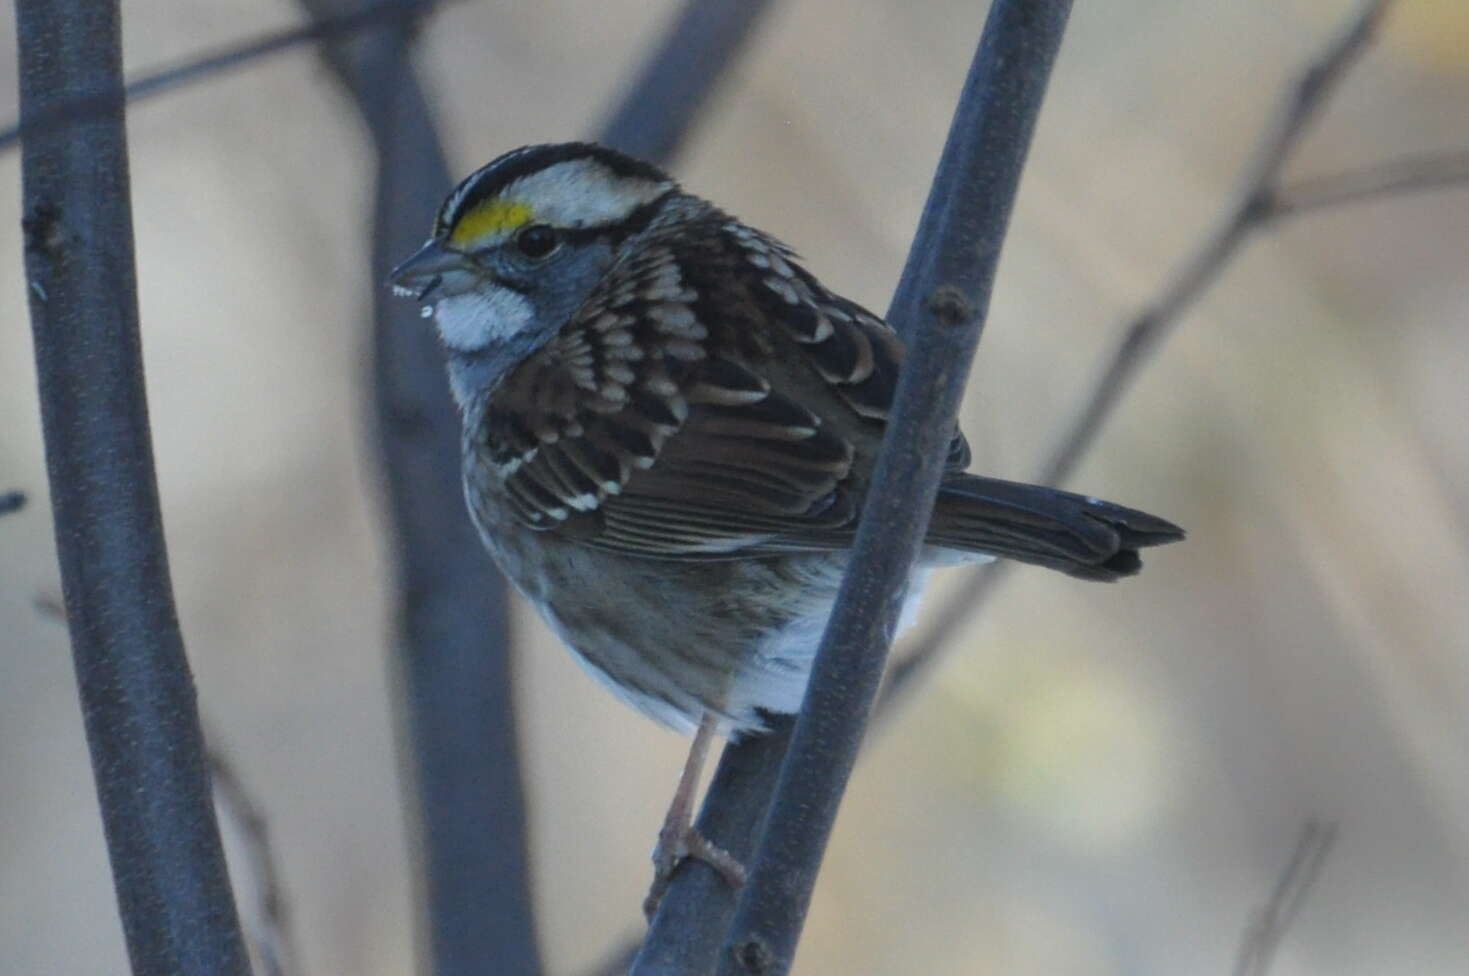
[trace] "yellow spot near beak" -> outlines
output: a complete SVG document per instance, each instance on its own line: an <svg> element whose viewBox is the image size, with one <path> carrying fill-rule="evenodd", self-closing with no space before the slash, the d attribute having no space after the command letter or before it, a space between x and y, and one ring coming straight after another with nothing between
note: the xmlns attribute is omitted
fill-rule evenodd
<svg viewBox="0 0 1469 976"><path fill-rule="evenodd" d="M478 205L460 218L449 235L449 243L455 247L464 249L496 236L504 236L529 223L532 218L531 208L523 202L493 199Z"/></svg>

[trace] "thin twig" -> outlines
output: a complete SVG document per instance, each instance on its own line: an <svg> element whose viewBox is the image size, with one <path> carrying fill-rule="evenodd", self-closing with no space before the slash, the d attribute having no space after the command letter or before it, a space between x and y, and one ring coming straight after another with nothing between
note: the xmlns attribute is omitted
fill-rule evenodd
<svg viewBox="0 0 1469 976"><path fill-rule="evenodd" d="M1469 149L1452 152L1427 154L1331 175L1302 179L1278 189L1271 194L1268 219L1278 220L1379 197L1409 193L1440 190L1458 185L1469 184Z"/></svg>
<svg viewBox="0 0 1469 976"><path fill-rule="evenodd" d="M1250 166L1236 201L1198 250L1173 277L1157 299L1137 315L1071 429L1042 469L1041 483L1054 484L1067 479L1141 366L1232 258L1251 233L1270 221L1273 188L1285 163L1336 88L1374 36L1392 0L1367 0L1344 30L1309 64L1287 91L1283 105Z"/></svg>
<svg viewBox="0 0 1469 976"><path fill-rule="evenodd" d="M1366 0L1341 32L1328 43L1290 85L1275 118L1249 166L1234 202L1195 252L1166 284L1161 293L1126 325L1122 339L1068 429L1042 468L1038 481L1047 485L1065 482L1090 447L1133 379L1202 293L1211 285L1250 236L1287 212L1280 208L1276 187L1282 169L1321 109L1373 38L1393 0ZM887 708L936 659L960 625L971 617L1008 572L1008 564L996 562L973 571L891 670L880 707ZM1405 188L1401 181L1389 181L1397 191Z"/></svg>
<svg viewBox="0 0 1469 976"><path fill-rule="evenodd" d="M1290 858L1281 874L1267 903L1254 912L1245 928L1233 972L1235 976L1266 976L1280 945L1317 880L1336 839L1337 829L1335 824L1312 819L1305 824Z"/></svg>
<svg viewBox="0 0 1469 976"><path fill-rule="evenodd" d="M284 976L296 972L294 947L288 910L264 810L252 797L231 763L219 751L211 750L208 757L216 808L223 822L235 824L250 864L250 873L256 882L254 896L259 927L252 929L246 918L245 935L261 966L261 976Z"/></svg>
<svg viewBox="0 0 1469 976"><path fill-rule="evenodd" d="M248 976L249 970L209 790L196 698L173 598L157 488L141 354L125 130L120 105L74 128L28 136L22 146L25 263L55 536L81 705L121 920L133 972L189 976ZM117 0L20 0L16 15L22 117L33 120L65 100L113 90L121 83L121 21Z"/></svg>
<svg viewBox="0 0 1469 976"><path fill-rule="evenodd" d="M432 6L435 0L384 0L344 14L317 19L300 27L271 32L200 55L174 66L146 73L123 85L53 102L46 110L0 129L0 153L13 147L22 138L111 114L126 103L132 103L221 74L302 45L340 38L374 27L395 22L410 24Z"/></svg>
<svg viewBox="0 0 1469 976"><path fill-rule="evenodd" d="M23 508L26 502L26 497L21 491L9 491L0 494L0 516L16 512Z"/></svg>

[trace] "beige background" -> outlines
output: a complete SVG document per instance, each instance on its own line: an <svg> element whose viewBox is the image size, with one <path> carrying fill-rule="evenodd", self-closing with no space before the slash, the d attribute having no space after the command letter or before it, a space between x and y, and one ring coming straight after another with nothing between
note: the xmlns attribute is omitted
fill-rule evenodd
<svg viewBox="0 0 1469 976"><path fill-rule="evenodd" d="M1151 365L1074 484L1187 525L1190 542L1153 555L1142 578L1107 588L1022 569L903 714L877 736L849 791L798 961L803 974L1199 974L1228 972L1243 921L1269 888L1305 816L1339 820L1340 844L1279 959L1277 975L1469 972L1469 666L1469 392L1469 191L1364 204L1296 222L1250 246ZM133 172L148 375L174 578L206 722L269 814L305 975L407 973L413 966L409 877L384 635L387 568L365 390L369 165L363 133L324 69L304 50L144 105L132 115ZM1343 0L1078 2L1032 155L965 414L979 469L1016 478L1032 474L1131 310L1152 294L1220 208L1286 78L1350 8ZM829 284L881 310L887 304L985 10L961 0L789 0L777 6L677 166L687 185L795 244ZM0 974L111 974L126 970L62 627L34 607L58 596L20 268L17 189L0 199L0 488L25 488L34 505L0 526ZM611 700L524 614L519 688L542 940L551 973L577 974L636 927L652 838L683 744ZM456 173L518 144L588 133L655 37L673 3L542 1L451 6L427 29L420 61L438 99ZM1291 172L1309 175L1469 141L1469 8L1459 0L1403 0L1382 41L1343 90ZM146 69L300 17L287 2L126 3L128 66ZM6 185L19 186L14 153L0 160ZM14 58L9 20L0 58Z"/></svg>

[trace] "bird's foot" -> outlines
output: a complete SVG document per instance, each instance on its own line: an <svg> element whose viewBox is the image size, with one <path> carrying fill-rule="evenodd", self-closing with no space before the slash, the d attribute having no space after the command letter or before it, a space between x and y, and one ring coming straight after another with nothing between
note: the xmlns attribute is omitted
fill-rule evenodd
<svg viewBox="0 0 1469 976"><path fill-rule="evenodd" d="M691 824L666 823L661 831L652 858L655 868L654 879L643 905L645 917L651 923L672 881L676 869L685 859L692 858L702 861L716 871L732 889L737 890L743 886L746 876L745 867L729 852L708 840Z"/></svg>

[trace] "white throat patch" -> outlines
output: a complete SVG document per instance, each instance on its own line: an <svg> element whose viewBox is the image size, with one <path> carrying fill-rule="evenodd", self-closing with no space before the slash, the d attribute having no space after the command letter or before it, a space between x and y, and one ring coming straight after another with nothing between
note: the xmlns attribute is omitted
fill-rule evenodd
<svg viewBox="0 0 1469 976"><path fill-rule="evenodd" d="M465 292L441 298L432 306L436 325L444 343L451 350L463 353L474 353L494 341L507 339L526 328L532 321L534 309L526 297L508 288L490 287L485 289Z"/></svg>

